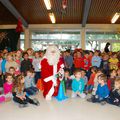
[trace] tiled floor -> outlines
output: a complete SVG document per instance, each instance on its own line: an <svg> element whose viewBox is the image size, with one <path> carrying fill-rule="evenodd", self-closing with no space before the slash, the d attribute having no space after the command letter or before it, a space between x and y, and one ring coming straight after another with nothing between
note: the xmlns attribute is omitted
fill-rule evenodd
<svg viewBox="0 0 120 120"><path fill-rule="evenodd" d="M38 107L31 105L30 105L26 108L19 108L16 103L11 102L0 104L0 120L120 120L120 107L118 107L110 105L101 106L100 104L96 104L90 103L85 100L79 98L73 99L69 98L68 100L61 102L56 101L56 99L54 99L51 101L45 101L40 93L37 97L40 101L41 105Z"/></svg>

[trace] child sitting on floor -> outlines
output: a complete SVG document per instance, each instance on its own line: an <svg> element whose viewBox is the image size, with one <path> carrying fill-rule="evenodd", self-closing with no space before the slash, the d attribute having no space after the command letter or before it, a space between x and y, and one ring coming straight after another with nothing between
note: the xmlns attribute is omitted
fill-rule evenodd
<svg viewBox="0 0 120 120"><path fill-rule="evenodd" d="M98 69L98 70L95 77L94 82L94 86L92 91L92 95L95 95L97 90L98 84L99 84L98 81L98 76L104 73L103 72L101 69Z"/></svg>
<svg viewBox="0 0 120 120"><path fill-rule="evenodd" d="M12 91L13 83L13 79L12 74L8 73L6 73L5 78L6 81L3 86L4 92L4 94L0 95L0 102L4 102L9 101L12 99Z"/></svg>
<svg viewBox="0 0 120 120"><path fill-rule="evenodd" d="M25 80L23 75L18 75L16 80L14 81L13 86L13 101L17 103L19 103L19 107L27 107L28 102L29 103L35 105L37 105L38 107L39 103L37 100L38 99L32 99L27 96L25 91L24 90L24 84Z"/></svg>
<svg viewBox="0 0 120 120"><path fill-rule="evenodd" d="M77 95L81 97L81 98L85 98L87 96L83 93L85 85L84 80L85 79L81 78L81 72L78 68L77 71L76 69L74 73L75 77L72 82L72 98L78 97L77 96Z"/></svg>
<svg viewBox="0 0 120 120"><path fill-rule="evenodd" d="M65 88L70 90L71 89L72 79L70 77L70 71L67 69L65 69L64 72L64 76L63 80L65 81Z"/></svg>
<svg viewBox="0 0 120 120"><path fill-rule="evenodd" d="M115 81L114 87L110 92L110 94L107 101L108 101L108 103L118 106L120 106L120 78L117 78Z"/></svg>
<svg viewBox="0 0 120 120"><path fill-rule="evenodd" d="M88 81L88 77L86 75L86 70L82 69L81 72L81 77L84 79L85 85L86 88Z"/></svg>
<svg viewBox="0 0 120 120"><path fill-rule="evenodd" d="M35 95L38 91L38 90L35 84L34 77L34 71L31 69L27 71L27 75L25 77L25 90L28 95Z"/></svg>
<svg viewBox="0 0 120 120"><path fill-rule="evenodd" d="M91 93L93 89L94 85L94 81L97 71L97 67L92 67L91 69L92 75L91 73L90 78L87 84L86 91L86 93Z"/></svg>
<svg viewBox="0 0 120 120"><path fill-rule="evenodd" d="M103 106L105 104L109 95L109 91L108 87L106 83L107 82L107 78L106 75L102 74L98 76L98 84L99 82L97 89L96 94L91 97L92 98L87 100L90 101L94 103L96 103L97 102L102 104Z"/></svg>

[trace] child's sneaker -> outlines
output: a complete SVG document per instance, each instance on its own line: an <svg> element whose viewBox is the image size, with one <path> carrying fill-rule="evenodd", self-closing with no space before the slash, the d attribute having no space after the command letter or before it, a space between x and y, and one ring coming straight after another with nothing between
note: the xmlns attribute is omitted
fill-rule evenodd
<svg viewBox="0 0 120 120"><path fill-rule="evenodd" d="M28 104L19 104L19 107L22 108L28 107Z"/></svg>
<svg viewBox="0 0 120 120"><path fill-rule="evenodd" d="M102 105L105 105L106 103L107 102L103 101L99 103Z"/></svg>
<svg viewBox="0 0 120 120"><path fill-rule="evenodd" d="M40 105L39 101L35 98L33 100L35 105L39 106Z"/></svg>
<svg viewBox="0 0 120 120"><path fill-rule="evenodd" d="M88 102L92 102L92 98L88 98L87 100Z"/></svg>

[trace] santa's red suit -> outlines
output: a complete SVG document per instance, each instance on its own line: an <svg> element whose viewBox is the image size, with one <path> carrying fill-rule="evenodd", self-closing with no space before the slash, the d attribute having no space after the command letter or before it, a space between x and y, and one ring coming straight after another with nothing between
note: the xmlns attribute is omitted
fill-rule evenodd
<svg viewBox="0 0 120 120"><path fill-rule="evenodd" d="M43 90L43 95L46 99L47 94L48 95L50 96L48 97L57 96L59 87L60 81L57 77L56 79L56 74L58 73L60 69L64 67L63 62L60 58L59 61L57 65L49 65L48 60L47 62L47 58L44 58L41 62L41 77L43 81L44 91Z"/></svg>

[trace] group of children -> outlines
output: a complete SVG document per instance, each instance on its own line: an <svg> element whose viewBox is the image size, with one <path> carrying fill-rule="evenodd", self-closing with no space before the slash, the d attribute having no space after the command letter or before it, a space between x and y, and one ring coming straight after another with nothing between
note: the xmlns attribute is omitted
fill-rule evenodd
<svg viewBox="0 0 120 120"><path fill-rule="evenodd" d="M102 70L97 68L98 67L92 67L90 71L91 73L89 80L87 79L88 77L86 75L85 70L76 69L74 72L74 75L70 76L69 72L67 69L65 72L65 78L64 80L66 84L66 89L70 89L72 90L72 94L71 97L74 98L78 96L82 98L86 98L87 100L87 101L95 103L96 102L101 103L103 106L105 103L109 103L115 105L120 106L120 68L118 71L112 70L109 78L104 74ZM114 78L113 82L112 80L113 76Z"/></svg>
<svg viewBox="0 0 120 120"><path fill-rule="evenodd" d="M95 51L94 53L91 51L84 51L80 49L81 50L75 50L71 55L70 51L61 52L61 59L62 59L65 66L64 72L64 76L63 80L65 84L65 93L67 89L72 90L72 92L71 97L74 98L78 96L82 98L87 99L87 101L95 103L96 102L103 104L108 103L115 105L120 106L120 52L115 53L110 52L109 54L104 53L100 53L100 51ZM0 85L3 89L3 92L1 89L0 94L0 102L5 102L9 101L13 99L14 102L18 103L20 107L25 107L29 104L28 103L36 105L40 104L38 100L36 99L31 99L31 95L36 95L39 91L36 85L38 81L42 77L40 76L41 68L40 63L44 55L43 51L33 53L33 51L30 47L25 53L20 50L12 52L8 52L5 48L0 54Z"/></svg>
<svg viewBox="0 0 120 120"><path fill-rule="evenodd" d="M80 49L76 49L73 53L72 55L68 49L64 54L65 71L65 75L64 82L65 80L66 89L70 89L72 90L72 94L71 97L74 98L78 96L82 98L86 98L88 100L87 101L95 103L96 102L103 104L107 103L115 105L120 106L120 52L114 52L104 53L106 52L101 53L100 51L96 50L95 52L89 51L84 51ZM70 75L73 74L72 76Z"/></svg>
<svg viewBox="0 0 120 120"><path fill-rule="evenodd" d="M19 104L19 107L25 107L29 104L27 103L33 104L38 106L40 104L38 100L36 99L31 99L31 97L29 96L37 94L39 90L38 89L35 84L37 81L35 83L35 80L39 78L37 77L40 76L40 69L38 68L38 64L40 64L40 61L39 52L37 52L35 53L35 57L34 59L30 59L29 56L29 51L31 51L31 49L28 49L28 51L23 53L23 57L22 55L22 51L19 50L15 52L8 53L8 51L7 50L2 53L1 52L0 69L0 87L3 87L3 92L1 89L0 99L0 103L3 102L9 101L13 99L13 101ZM39 75L34 74L36 73L35 72L38 74L39 72ZM35 62L38 61L37 63ZM34 67L34 71L33 69Z"/></svg>

